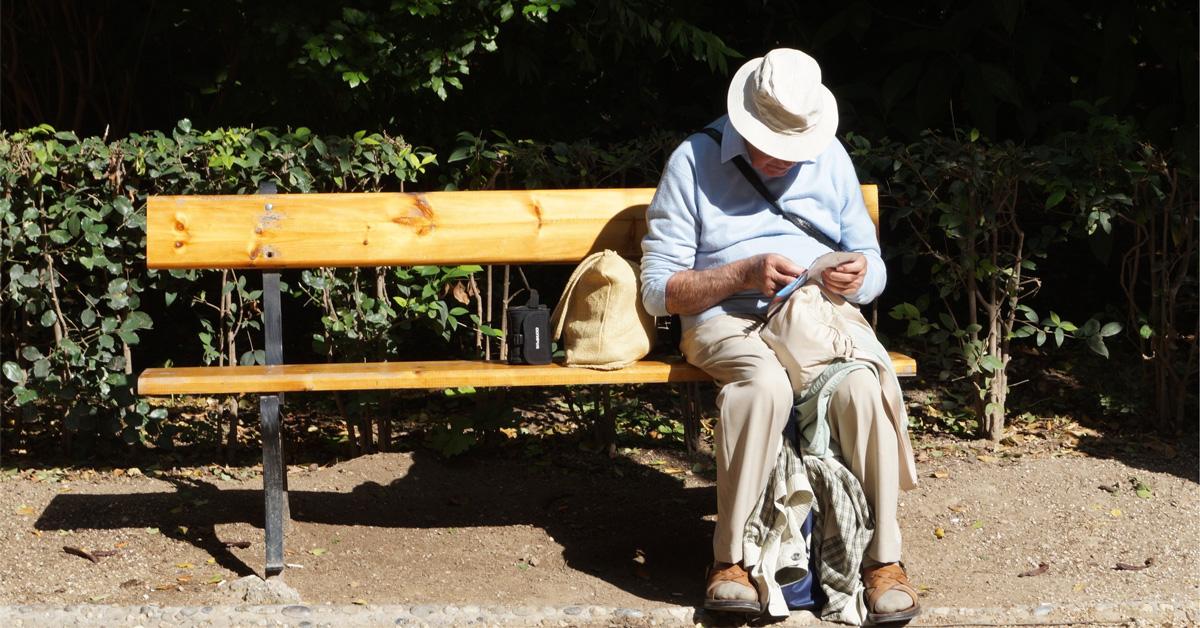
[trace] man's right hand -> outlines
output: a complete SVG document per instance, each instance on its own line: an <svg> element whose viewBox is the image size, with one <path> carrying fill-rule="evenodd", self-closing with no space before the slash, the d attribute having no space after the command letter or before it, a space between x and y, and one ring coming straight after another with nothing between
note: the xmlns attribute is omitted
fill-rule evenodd
<svg viewBox="0 0 1200 628"><path fill-rule="evenodd" d="M757 291L769 296L774 296L776 292L789 284L804 272L805 268L797 265L785 256L772 253L767 253L754 256L743 261L744 267L742 276L744 289Z"/></svg>
<svg viewBox="0 0 1200 628"><path fill-rule="evenodd" d="M751 290L760 292L770 297L804 272L804 268L796 265L784 256L776 254L763 254L700 271L692 270L680 271L669 277L666 288L666 304L669 312L688 315L697 314L738 292Z"/></svg>

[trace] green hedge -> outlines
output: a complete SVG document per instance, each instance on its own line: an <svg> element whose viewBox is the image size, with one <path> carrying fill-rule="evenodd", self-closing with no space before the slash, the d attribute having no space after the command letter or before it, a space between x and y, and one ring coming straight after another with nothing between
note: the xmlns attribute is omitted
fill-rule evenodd
<svg viewBox="0 0 1200 628"><path fill-rule="evenodd" d="M161 420L165 414L133 396L131 356L150 353L137 345L148 336L173 345L160 353L210 364L262 363L258 279L238 272L146 272L143 200L150 194L253 193L264 180L276 182L281 192L394 191L419 180L422 188L614 187L651 185L681 134L659 133L619 143L552 143L463 134L439 173L434 153L380 133L321 139L303 128L286 134L267 129L194 130L183 120L176 129L108 142L42 127L0 136L0 213L3 259L0 329L4 391L0 406L4 416L58 430L121 434L127 442L170 437ZM952 136L930 135L909 145L847 137L862 179L881 183L889 228L885 249L895 260L886 305L920 352L925 373L951 381L972 381L978 394L977 416L988 416L992 436L1003 419L1011 343L1056 344L1075 336L1100 353L1123 321L1128 339L1153 359L1158 414L1178 423L1194 406L1196 291L1195 176L1143 141L1129 122L1095 115L1087 128L1040 147L991 142L968 130ZM405 356L405 344L431 337L465 345L475 337L499 334L470 310L483 295L469 280L477 266L316 270L285 275L287 296L320 316L302 334L310 335L312 355L341 360ZM1067 277L1107 290L1097 311L1078 311L1079 287L1038 292L1043 278ZM1067 317L1095 315L1099 320L1074 325ZM304 354L289 337L289 359ZM981 293L993 307L979 307Z"/></svg>
<svg viewBox="0 0 1200 628"><path fill-rule="evenodd" d="M200 315L208 330L186 330L181 338L207 339L205 362L228 360L230 344L213 340L214 330L246 334L258 324L250 315L258 293L246 286L245 276L223 275L212 295L196 290L198 273L145 271L145 197L152 194L209 194L254 192L266 180L276 181L281 192L398 190L436 161L433 152L408 145L402 138L361 132L347 138L320 138L303 128L283 134L269 129L232 128L200 132L185 120L169 133L136 134L111 143L95 137L82 138L44 126L13 134L0 133L0 219L2 223L3 289L0 335L4 345L3 374L7 384L2 403L3 413L27 423L62 419L62 429L119 432L131 443L161 432L155 428L166 413L133 396L132 350L156 323L147 312L147 299L163 299L168 306L178 297L212 303L213 316ZM252 351L236 357L242 362L262 360Z"/></svg>

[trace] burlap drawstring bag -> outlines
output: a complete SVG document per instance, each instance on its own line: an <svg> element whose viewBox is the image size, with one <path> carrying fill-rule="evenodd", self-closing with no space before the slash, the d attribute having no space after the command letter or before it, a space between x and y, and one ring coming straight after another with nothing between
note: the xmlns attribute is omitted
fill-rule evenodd
<svg viewBox="0 0 1200 628"><path fill-rule="evenodd" d="M641 303L638 284L640 267L610 249L587 256L572 274L552 315L553 337L562 340L566 366L592 368L600 370L616 370L634 363L649 353L655 333L654 319L645 310Z"/></svg>

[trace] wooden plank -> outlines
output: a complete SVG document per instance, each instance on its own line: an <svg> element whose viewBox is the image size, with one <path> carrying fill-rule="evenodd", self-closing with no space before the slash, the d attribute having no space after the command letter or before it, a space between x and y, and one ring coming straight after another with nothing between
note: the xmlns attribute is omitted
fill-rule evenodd
<svg viewBox="0 0 1200 628"><path fill-rule="evenodd" d="M150 197L147 212L147 259L149 268L290 268L348 266L494 264L579 261L590 253L607 248L633 258L640 257L640 240L644 232L644 213L654 189L599 189L591 190L559 190L344 194L308 194Z"/></svg>
<svg viewBox="0 0 1200 628"><path fill-rule="evenodd" d="M467 360L260 366L155 368L146 370L138 380L138 395L257 393L353 390L406 389L436 389L472 386L479 388L603 384L711 382L707 374L678 357L660 359L642 361L623 369L608 371L566 367L559 364L534 366ZM906 356L892 353L893 362L899 375L913 375L916 371L915 362Z"/></svg>
<svg viewBox="0 0 1200 628"><path fill-rule="evenodd" d="M566 367L558 364L542 365L511 365L504 363L466 360L261 366L206 367L147 369L138 380L139 394L152 395L395 389L435 389L459 387L540 386L704 381L709 379L706 374L678 358L659 361L642 361L623 369L608 371Z"/></svg>
<svg viewBox="0 0 1200 628"><path fill-rule="evenodd" d="M893 367L898 377L912 377L917 375L917 365L915 359L906 355L889 351L889 356L892 362Z"/></svg>
<svg viewBox="0 0 1200 628"><path fill-rule="evenodd" d="M860 186L864 196L864 201L871 219L876 228L877 241L880 239L879 205L878 186L874 184L869 184Z"/></svg>
<svg viewBox="0 0 1200 628"><path fill-rule="evenodd" d="M653 188L613 189L388 193L361 193L199 196L150 196L147 211L147 261L149 268L300 268L344 266L571 263L607 247L635 260L640 257L640 241L645 232L644 212L654 193ZM863 185L864 197L874 220L878 220L877 187Z"/></svg>

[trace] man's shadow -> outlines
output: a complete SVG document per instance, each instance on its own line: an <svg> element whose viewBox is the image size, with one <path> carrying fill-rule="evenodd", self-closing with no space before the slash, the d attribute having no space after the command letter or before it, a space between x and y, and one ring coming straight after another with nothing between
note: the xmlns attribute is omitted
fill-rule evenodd
<svg viewBox="0 0 1200 628"><path fill-rule="evenodd" d="M715 512L715 490L712 486L684 488L681 469L662 469L556 447L556 453L534 460L487 452L448 462L425 450L411 453L412 463L386 485L367 480L348 492L292 490L288 493L292 521L388 528L437 528L530 525L543 529L563 548L562 557L570 568L600 579L641 598L677 604L695 601L711 556L712 523L704 518ZM228 543L248 541L261 552L264 538L218 538L217 525L242 522L263 527L263 497L260 489L220 489L210 483L193 479L170 478L174 491L120 495L59 494L54 497L34 525L38 530L158 528L163 534L187 542L209 554L221 566L241 576L261 572L261 564L248 565L231 552ZM480 572L481 587L489 574Z"/></svg>

